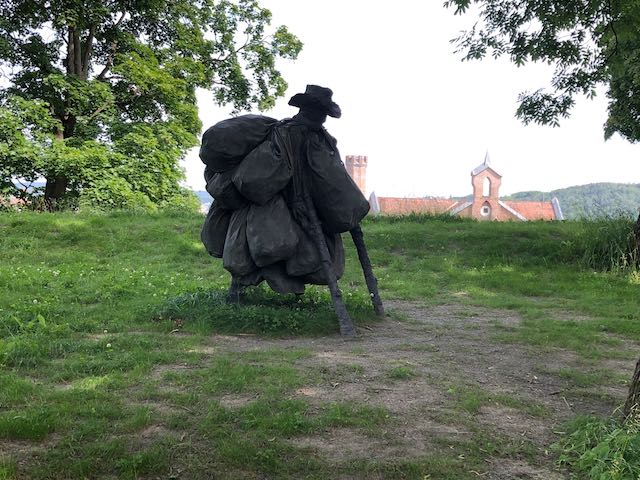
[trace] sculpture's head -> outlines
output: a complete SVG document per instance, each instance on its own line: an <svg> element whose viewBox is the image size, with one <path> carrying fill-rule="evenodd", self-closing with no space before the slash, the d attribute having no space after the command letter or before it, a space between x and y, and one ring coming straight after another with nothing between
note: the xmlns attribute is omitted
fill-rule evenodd
<svg viewBox="0 0 640 480"><path fill-rule="evenodd" d="M306 110L324 114L336 118L340 118L341 114L341 109L336 103L332 101L332 95L333 93L331 89L314 85L307 85L305 92L294 95L289 101L289 105L298 107L302 110Z"/></svg>

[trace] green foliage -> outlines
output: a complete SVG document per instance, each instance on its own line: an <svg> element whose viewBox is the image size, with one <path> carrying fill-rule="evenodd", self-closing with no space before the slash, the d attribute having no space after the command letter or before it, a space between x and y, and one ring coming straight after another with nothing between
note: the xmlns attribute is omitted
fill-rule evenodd
<svg viewBox="0 0 640 480"><path fill-rule="evenodd" d="M582 229L577 236L566 244L570 250L574 249L585 266L596 270L621 271L636 271L640 263L640 253L636 249L633 221L621 217L602 220L593 220L581 222Z"/></svg>
<svg viewBox="0 0 640 480"><path fill-rule="evenodd" d="M640 35L636 26L640 15L640 2L636 0L598 0L592 1L570 0L446 0L444 6L455 9L456 14L466 13L473 5L478 7L480 20L473 28L454 40L466 60L481 59L488 55L495 57L506 55L519 67L531 61L555 65L550 92L543 89L520 94L517 115L525 124L533 122L558 126L560 118L568 116L577 95L595 96L595 87L601 84L608 84L609 114L605 127L606 139L616 132L632 142L640 140L639 102L640 80L637 74L640 63Z"/></svg>
<svg viewBox="0 0 640 480"><path fill-rule="evenodd" d="M559 463L569 466L575 479L588 480L634 480L640 476L640 419L636 414L623 423L618 419L611 418L606 420L590 417L582 417L575 420L569 425L561 440L554 444L553 448L559 456Z"/></svg>
<svg viewBox="0 0 640 480"><path fill-rule="evenodd" d="M503 198L509 200L546 201L554 197L558 198L565 219L571 220L619 217L624 216L631 218L637 218L640 205L640 184L596 183L586 185L574 186L549 192L529 191L516 193Z"/></svg>
<svg viewBox="0 0 640 480"><path fill-rule="evenodd" d="M8 83L0 88L0 195L12 194L34 201L43 192L47 202L70 200L71 204L101 208L128 208L151 209L165 205L185 205L179 182L184 175L178 164L188 149L196 145L201 126L196 106L196 88L211 89L218 104L232 104L235 112L255 106L268 109L288 87L274 64L277 58L295 59L303 44L283 26L270 30L271 14L254 0L188 1L74 2L62 0L40 3L23 0L9 0L3 3L0 25L0 67L6 67ZM25 191L13 186L14 179L29 185L44 176L48 188Z"/></svg>

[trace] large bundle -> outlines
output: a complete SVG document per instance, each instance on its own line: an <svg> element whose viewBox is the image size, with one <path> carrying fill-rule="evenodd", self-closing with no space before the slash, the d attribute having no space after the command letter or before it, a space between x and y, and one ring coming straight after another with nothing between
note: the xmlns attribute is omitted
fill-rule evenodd
<svg viewBox="0 0 640 480"><path fill-rule="evenodd" d="M253 260L249 250L246 233L246 225L249 206L241 209L234 211L231 217L225 241L225 247L223 253L223 267L233 275L239 277L248 275L258 269Z"/></svg>
<svg viewBox="0 0 640 480"><path fill-rule="evenodd" d="M216 173L211 177L206 186L206 191L214 198L216 203L222 208L230 210L234 210L242 208L248 204L247 199L243 197L237 189L232 181L234 170L220 173Z"/></svg>
<svg viewBox="0 0 640 480"><path fill-rule="evenodd" d="M270 201L264 205L252 205L248 214L246 232L249 249L252 257L257 266L263 267L291 257L296 250L298 242L298 235L296 231L296 226L285 202L281 195L277 195Z"/></svg>
<svg viewBox="0 0 640 480"><path fill-rule="evenodd" d="M332 268L336 276L336 279L340 279L344 273L345 265L345 253L343 243L340 234L325 234L325 239L329 252L332 264ZM316 271L301 277L305 283L319 285L327 285L327 279L323 269L321 268Z"/></svg>
<svg viewBox="0 0 640 480"><path fill-rule="evenodd" d="M209 128L203 135L199 154L201 159L207 166L205 173L205 178L208 182L213 173L224 172L231 169L240 163L248 153L265 140L272 128L278 121L269 117L258 115L244 115L221 121Z"/></svg>
<svg viewBox="0 0 640 480"><path fill-rule="evenodd" d="M233 182L239 192L253 203L260 205L264 205L286 186L292 175L291 168L281 154L275 142L268 138L251 151L234 171Z"/></svg>
<svg viewBox="0 0 640 480"><path fill-rule="evenodd" d="M299 277L293 277L287 274L285 267L283 262L279 262L260 269L261 273L264 278L271 289L278 293L284 294L293 293L300 294L305 292L305 283L303 279Z"/></svg>
<svg viewBox="0 0 640 480"><path fill-rule="evenodd" d="M327 284L328 280L323 267L317 244L300 225L308 225L307 213L302 212L300 219L295 206L303 203L295 192L307 187L320 219L324 238L335 275L339 279L344 272L345 260L344 250L340 233L356 227L369 210L368 203L343 166L333 140L326 132L304 132L304 137L297 137L299 131L289 131L283 136L279 126L274 128L275 120L267 117L248 115L217 123L204 134L200 157L207 163L207 191L213 196L216 207L208 213L202 238L210 254L223 257L223 265L241 285L256 285L265 280L274 291L281 293L303 293L305 284ZM304 149L290 148L289 135ZM288 187L296 168L295 186Z"/></svg>
<svg viewBox="0 0 640 480"><path fill-rule="evenodd" d="M312 137L308 144L307 154L308 168L308 175L312 198L323 226L328 231L335 233L340 233L348 231L356 227L368 212L370 207L368 202L345 168L336 150L328 150L320 137Z"/></svg>
<svg viewBox="0 0 640 480"><path fill-rule="evenodd" d="M201 239L208 253L213 256L219 258L223 257L224 246L228 228L232 212L222 208L214 201L210 208L201 231Z"/></svg>
<svg viewBox="0 0 640 480"><path fill-rule="evenodd" d="M317 247L308 234L301 229L296 223L296 234L299 239L294 254L286 260L286 270L289 275L294 276L303 276L318 271L321 267L321 262L319 253Z"/></svg>

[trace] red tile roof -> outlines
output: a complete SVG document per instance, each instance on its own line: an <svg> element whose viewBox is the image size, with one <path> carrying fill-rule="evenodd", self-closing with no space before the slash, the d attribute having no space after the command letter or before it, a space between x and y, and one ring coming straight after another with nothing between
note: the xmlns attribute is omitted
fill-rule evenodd
<svg viewBox="0 0 640 480"><path fill-rule="evenodd" d="M382 197L378 197L377 200L380 207L380 213L388 215L401 215L413 213L429 213L434 214L443 213L453 208L458 202L454 200L448 199L416 198Z"/></svg>
<svg viewBox="0 0 640 480"><path fill-rule="evenodd" d="M507 205L518 212L528 220L554 220L556 219L552 203L550 202L515 201L502 201Z"/></svg>

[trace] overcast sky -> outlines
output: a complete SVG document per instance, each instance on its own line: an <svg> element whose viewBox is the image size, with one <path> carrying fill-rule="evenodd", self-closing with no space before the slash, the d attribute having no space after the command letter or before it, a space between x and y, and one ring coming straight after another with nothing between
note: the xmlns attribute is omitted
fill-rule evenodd
<svg viewBox="0 0 640 480"><path fill-rule="evenodd" d="M606 118L606 98L603 89L595 100L579 99L570 119L564 120L559 128L522 125L514 116L518 92L547 86L552 70L544 65L528 65L517 69L505 59L462 62L449 40L474 23L474 17L456 17L442 6L442 0L396 0L390 3L359 0L325 0L321 2L305 2L293 0L261 0L260 4L273 12L273 26L284 24L304 42L303 51L295 62L281 61L278 65L289 85L287 93L267 115L282 118L294 115L298 110L287 105L288 98L304 90L307 83L330 87L343 113L341 119L327 119L326 128L337 140L342 157L351 154L368 155L367 190L383 196L457 196L471 193L470 171L482 162L488 150L493 168L503 176L501 195L527 190L549 190L597 182L640 183L640 145L632 145L617 136L604 142L602 126ZM232 107L216 107L207 92L199 92L200 115L205 129L228 116ZM194 148L185 161L188 185L197 190L204 190L203 167Z"/></svg>

